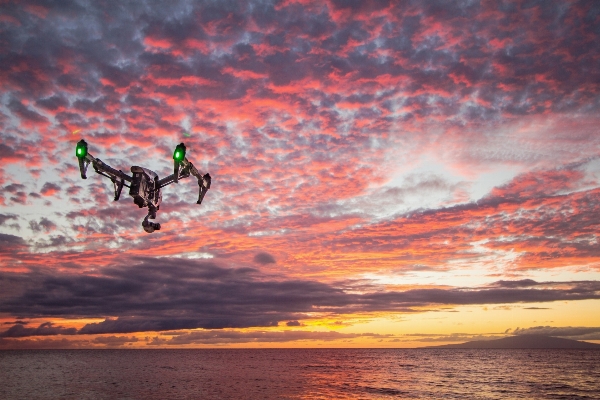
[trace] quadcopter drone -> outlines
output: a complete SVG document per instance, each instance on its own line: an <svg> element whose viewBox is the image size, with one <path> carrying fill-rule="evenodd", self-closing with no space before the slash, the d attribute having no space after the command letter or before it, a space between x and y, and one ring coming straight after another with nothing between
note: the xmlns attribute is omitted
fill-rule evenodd
<svg viewBox="0 0 600 400"><path fill-rule="evenodd" d="M131 167L132 177L119 170L116 170L88 153L87 142L82 139L77 143L76 152L82 179L87 179L86 172L90 162L97 173L109 178L114 186L114 202L119 200L123 186L130 187L129 195L133 197L135 203L139 208L148 207L148 214L142 222L142 226L146 232L151 233L160 229L160 224L148 221L148 219L154 219L162 201L161 189L172 183L178 183L179 179L188 177L192 175L197 178L199 189L197 204L201 204L204 197L211 184L211 176L207 173L202 175L186 157L186 147L183 142L176 146L173 156L174 164L174 173L162 179L153 171L136 165Z"/></svg>

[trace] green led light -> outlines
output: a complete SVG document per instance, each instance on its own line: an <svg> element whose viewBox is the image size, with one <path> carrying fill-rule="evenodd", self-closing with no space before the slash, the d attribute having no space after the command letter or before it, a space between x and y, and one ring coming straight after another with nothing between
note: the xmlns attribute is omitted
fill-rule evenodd
<svg viewBox="0 0 600 400"><path fill-rule="evenodd" d="M87 143L83 140L82 140L78 142L76 148L76 155L78 158L82 158L86 157L87 153Z"/></svg>
<svg viewBox="0 0 600 400"><path fill-rule="evenodd" d="M185 158L186 152L186 148L184 144L180 143L181 144L177 145L174 151L173 155L173 159L177 162L182 162Z"/></svg>

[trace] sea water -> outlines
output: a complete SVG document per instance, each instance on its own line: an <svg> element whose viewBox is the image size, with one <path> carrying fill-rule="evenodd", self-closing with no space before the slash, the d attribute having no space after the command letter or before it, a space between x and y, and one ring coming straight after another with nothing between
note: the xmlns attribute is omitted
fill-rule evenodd
<svg viewBox="0 0 600 400"><path fill-rule="evenodd" d="M600 350L538 350L378 349L294 349L124 350L0 350L0 399L386 399L391 398L414 399L600 399Z"/></svg>

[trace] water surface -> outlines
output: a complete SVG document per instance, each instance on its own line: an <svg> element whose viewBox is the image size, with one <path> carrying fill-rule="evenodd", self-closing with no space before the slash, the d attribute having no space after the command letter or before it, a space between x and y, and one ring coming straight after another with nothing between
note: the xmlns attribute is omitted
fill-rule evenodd
<svg viewBox="0 0 600 400"><path fill-rule="evenodd" d="M538 350L380 349L248 349L169 350L54 350L0 351L0 398L5 399L315 399L386 399L393 398L414 399L445 398L468 399L600 399L600 350Z"/></svg>

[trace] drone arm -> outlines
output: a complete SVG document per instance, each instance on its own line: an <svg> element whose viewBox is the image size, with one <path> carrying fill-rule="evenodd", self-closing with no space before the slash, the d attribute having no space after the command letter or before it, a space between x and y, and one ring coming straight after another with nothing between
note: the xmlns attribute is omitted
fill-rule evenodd
<svg viewBox="0 0 600 400"><path fill-rule="evenodd" d="M158 188L162 188L172 183L174 183L178 182L178 178L185 178L189 176L189 174L185 175L186 174L172 174L158 181Z"/></svg>
<svg viewBox="0 0 600 400"><path fill-rule="evenodd" d="M93 159L92 163L96 172L100 174L109 178L113 183L115 193L114 197L114 201L117 201L120 197L123 186L130 186L125 184L125 181L132 182L132 177L131 177L119 170L113 168L103 162L99 159ZM92 157L89 154L85 157Z"/></svg>
<svg viewBox="0 0 600 400"><path fill-rule="evenodd" d="M99 159L93 159L92 163L97 173L104 173L110 175L110 177L118 178L128 182L132 182L132 177L131 177L119 170L113 168L103 162Z"/></svg>

